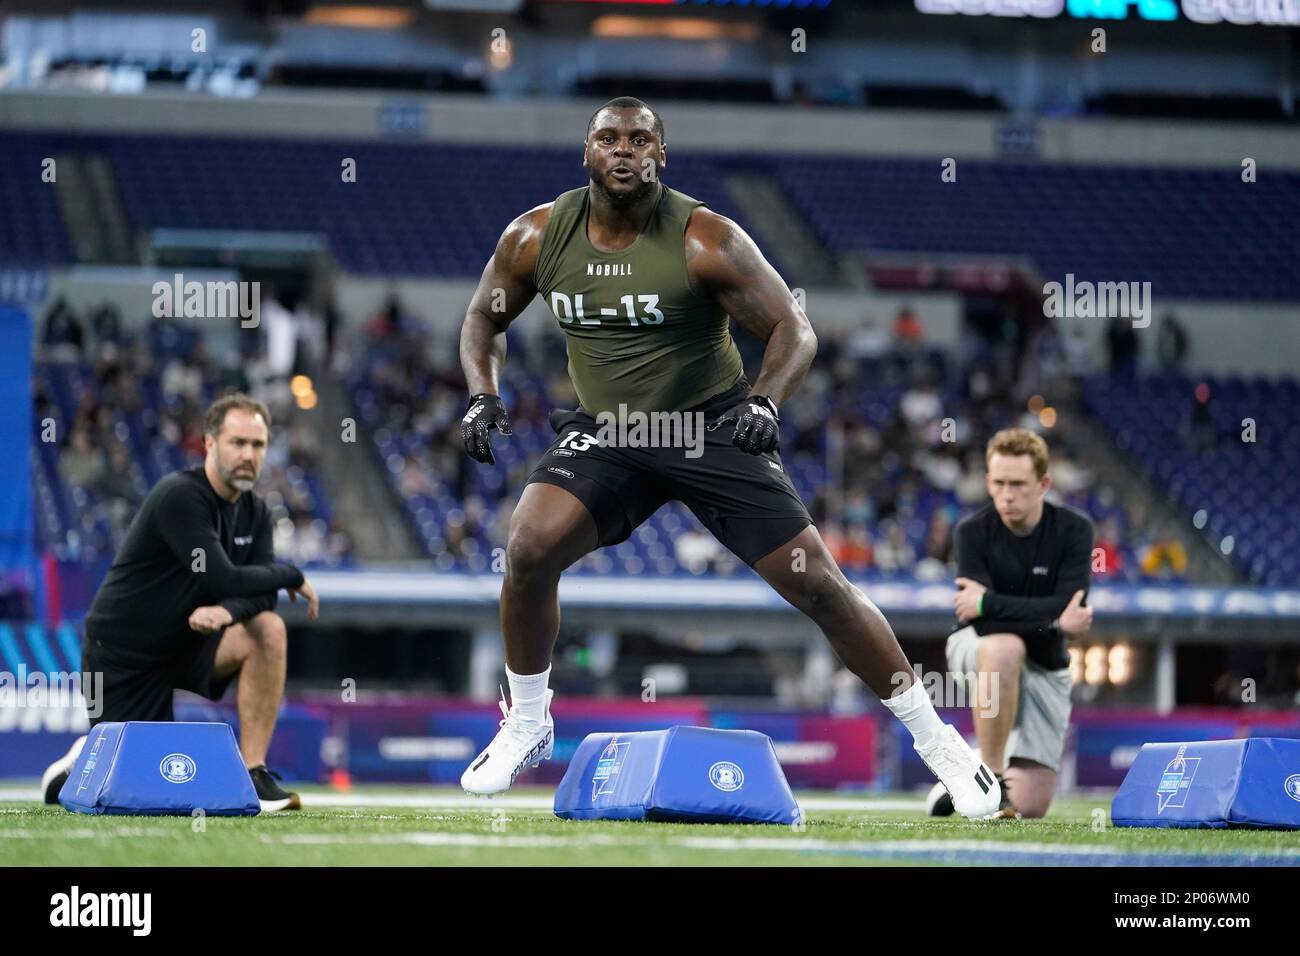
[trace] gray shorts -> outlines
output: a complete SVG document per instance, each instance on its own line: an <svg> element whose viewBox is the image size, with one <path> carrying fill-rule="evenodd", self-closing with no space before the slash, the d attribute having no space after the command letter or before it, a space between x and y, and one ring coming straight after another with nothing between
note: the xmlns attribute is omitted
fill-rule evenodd
<svg viewBox="0 0 1300 956"><path fill-rule="evenodd" d="M1070 716L1072 679L1069 669L1049 670L1027 659L1021 670L1019 698L1015 722L1007 744L1007 757L1031 760L1055 770L1059 767ZM946 647L949 670L954 674L973 674L977 673L976 650L980 637L971 625L950 634Z"/></svg>

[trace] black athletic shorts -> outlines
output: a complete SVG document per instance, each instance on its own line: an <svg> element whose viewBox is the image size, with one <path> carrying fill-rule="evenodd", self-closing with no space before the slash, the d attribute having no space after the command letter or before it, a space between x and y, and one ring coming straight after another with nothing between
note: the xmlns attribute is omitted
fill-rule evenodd
<svg viewBox="0 0 1300 956"><path fill-rule="evenodd" d="M675 499L683 502L720 542L749 565L787 542L813 522L785 470L778 452L751 456L732 444L735 420L719 420L750 393L749 383L742 378L734 387L687 411L703 413L703 439L698 457L687 457L685 447L635 447L615 441L605 446L597 442L600 425L586 409L556 410L549 420L558 437L532 471L526 483L545 482L566 489L579 498L595 518L601 547L620 543L664 504Z"/></svg>
<svg viewBox="0 0 1300 956"><path fill-rule="evenodd" d="M83 644L82 671L102 674L102 712L89 718L92 726L100 722L141 721L173 721L173 692L177 689L188 690L214 701L221 699L235 675L219 679L214 676L217 648L223 632L201 635L191 631L176 637L172 645L180 649L172 655L157 657L140 655L107 647L100 641L87 636ZM91 688L97 686L92 678Z"/></svg>

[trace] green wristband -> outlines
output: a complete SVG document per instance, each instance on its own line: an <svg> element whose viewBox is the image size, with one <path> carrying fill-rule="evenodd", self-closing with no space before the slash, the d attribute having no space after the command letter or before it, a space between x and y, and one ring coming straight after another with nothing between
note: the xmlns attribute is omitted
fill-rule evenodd
<svg viewBox="0 0 1300 956"><path fill-rule="evenodd" d="M983 617L983 609L984 597L986 592L982 592L978 601L977 608L977 617Z"/></svg>

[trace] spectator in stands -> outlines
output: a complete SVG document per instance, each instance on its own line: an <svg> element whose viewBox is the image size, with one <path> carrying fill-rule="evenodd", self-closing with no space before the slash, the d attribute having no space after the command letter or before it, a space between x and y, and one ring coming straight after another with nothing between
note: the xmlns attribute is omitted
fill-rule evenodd
<svg viewBox="0 0 1300 956"><path fill-rule="evenodd" d="M691 573L697 575L716 572L723 561L722 547L714 537L698 529L688 529L677 536L674 543L677 562Z"/></svg>
<svg viewBox="0 0 1300 956"><path fill-rule="evenodd" d="M1130 376L1135 374L1140 354L1140 341L1132 323L1132 319L1117 316L1110 319L1107 329L1107 344L1112 376Z"/></svg>
<svg viewBox="0 0 1300 956"><path fill-rule="evenodd" d="M114 363L102 365L100 371L100 396L103 403L118 413L136 413L142 409L141 383L127 363Z"/></svg>
<svg viewBox="0 0 1300 956"><path fill-rule="evenodd" d="M136 483L135 468L126 445L120 442L114 442L107 447L107 466L97 486L103 498L110 501L120 500L130 507L136 506L143 498L142 490Z"/></svg>
<svg viewBox="0 0 1300 956"><path fill-rule="evenodd" d="M426 496L433 494L434 488L428 475L414 452L408 452L400 467L399 489L402 495L407 498L419 495Z"/></svg>
<svg viewBox="0 0 1300 956"><path fill-rule="evenodd" d="M1094 362L1093 345L1088 335L1088 329L1084 320L1075 319L1069 323L1063 335L1062 346L1067 374L1077 378L1088 375L1092 372Z"/></svg>
<svg viewBox="0 0 1300 956"><path fill-rule="evenodd" d="M902 526L896 520L890 519L881 523L882 538L877 544L875 550L875 563L884 573L896 573L910 570L916 562L916 552L907 540Z"/></svg>
<svg viewBox="0 0 1300 956"><path fill-rule="evenodd" d="M857 364L857 372L863 382L874 384L881 379L884 364L890 350L889 334L875 317L868 314L853 332L849 340L846 352Z"/></svg>
<svg viewBox="0 0 1300 956"><path fill-rule="evenodd" d="M1157 356L1162 369L1166 371L1176 371L1182 369L1188 350L1188 337L1186 331L1173 313L1167 313L1163 318L1159 329L1157 343Z"/></svg>
<svg viewBox="0 0 1300 956"><path fill-rule="evenodd" d="M111 354L114 350L129 344L130 339L121 326L120 313L114 304L105 302L93 312L91 319L91 327L94 334L96 344L102 354Z"/></svg>
<svg viewBox="0 0 1300 956"><path fill-rule="evenodd" d="M146 334L149 353L157 363L161 364L171 359L184 360L192 351L195 334L180 323L173 315L153 316L147 327Z"/></svg>
<svg viewBox="0 0 1300 956"><path fill-rule="evenodd" d="M405 329L404 311L396 291L392 291L388 295L380 309L368 319L365 325L366 334L372 338L381 340L401 338Z"/></svg>
<svg viewBox="0 0 1300 956"><path fill-rule="evenodd" d="M929 486L944 491L950 491L956 488L963 474L959 448L956 443L940 442L937 446L918 455L916 464Z"/></svg>
<svg viewBox="0 0 1300 956"><path fill-rule="evenodd" d="M1124 567L1123 554L1121 548L1119 523L1112 515L1100 522L1097 528L1097 535L1094 547L1094 556L1092 568L1095 579L1104 580L1121 578Z"/></svg>
<svg viewBox="0 0 1300 956"><path fill-rule="evenodd" d="M1195 387L1189 415L1184 428L1184 442L1189 451L1195 454L1199 454L1212 450L1217 444L1218 439L1217 430L1211 408L1211 391L1208 383L1202 381Z"/></svg>
<svg viewBox="0 0 1300 956"><path fill-rule="evenodd" d="M857 525L865 527L873 525L877 519L876 503L873 497L868 495L863 487L855 486L850 488L844 499L841 517L846 526Z"/></svg>
<svg viewBox="0 0 1300 956"><path fill-rule="evenodd" d="M921 345L924 337L924 332L922 324L919 318L910 306L903 306L898 312L895 319L893 330L893 336L896 347L903 348L909 348Z"/></svg>
<svg viewBox="0 0 1300 956"><path fill-rule="evenodd" d="M953 521L952 516L946 508L937 508L932 512L923 545L922 556L916 565L914 571L918 579L926 581L937 581L946 579L949 575L948 565L952 556L952 543Z"/></svg>
<svg viewBox="0 0 1300 956"><path fill-rule="evenodd" d="M897 312L893 326L893 340L896 372L901 376L903 381L910 381L913 377L916 366L922 354L924 335L922 323L910 306L904 306Z"/></svg>
<svg viewBox="0 0 1300 956"><path fill-rule="evenodd" d="M1140 550L1140 566L1146 576L1161 579L1180 579L1186 576L1188 563L1187 554L1183 544L1170 528L1162 527L1157 532L1153 540Z"/></svg>
<svg viewBox="0 0 1300 956"><path fill-rule="evenodd" d="M290 425L288 448L290 461L296 466L305 470L315 470L319 467L320 441L318 433L305 419L299 419Z"/></svg>
<svg viewBox="0 0 1300 956"><path fill-rule="evenodd" d="M84 343L84 332L81 322L65 298L59 297L52 305L46 317L45 328L42 338L42 345L53 350L55 354L66 353L71 359L79 356L82 351Z"/></svg>
<svg viewBox="0 0 1300 956"><path fill-rule="evenodd" d="M298 323L293 310L296 303L290 293L282 291L267 282L263 287L260 313L261 321L260 326L265 337L265 352L271 378L276 383L286 383L294 370L298 347Z"/></svg>
<svg viewBox="0 0 1300 956"><path fill-rule="evenodd" d="M1091 473L1072 459L1059 443L1049 442L1051 456L1050 473L1052 480L1052 487L1061 494L1067 496L1073 495L1090 487L1093 480Z"/></svg>
<svg viewBox="0 0 1300 956"><path fill-rule="evenodd" d="M330 521L326 538L326 562L333 564L339 564L350 559L354 547L352 538L342 526L337 516Z"/></svg>
<svg viewBox="0 0 1300 956"><path fill-rule="evenodd" d="M899 403L899 410L909 426L916 429L938 419L943 409L942 400L932 376L926 373L916 385L903 393Z"/></svg>
<svg viewBox="0 0 1300 956"><path fill-rule="evenodd" d="M849 527L847 533L838 523L830 522L821 527L824 539L832 555L844 571L859 574L865 573L872 566L874 549L870 536L862 524L854 524Z"/></svg>
<svg viewBox="0 0 1300 956"><path fill-rule="evenodd" d="M85 428L74 428L69 443L60 454L59 463L60 478L68 485L88 490L94 488L104 476L106 463L103 451L92 443L90 434Z"/></svg>

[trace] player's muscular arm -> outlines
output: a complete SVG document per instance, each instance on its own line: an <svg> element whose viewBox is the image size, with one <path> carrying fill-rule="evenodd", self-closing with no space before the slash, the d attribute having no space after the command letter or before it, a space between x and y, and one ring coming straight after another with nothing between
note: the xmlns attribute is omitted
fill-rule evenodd
<svg viewBox="0 0 1300 956"><path fill-rule="evenodd" d="M506 329L536 295L532 274L540 248L541 235L551 212L551 203L529 211L516 219L506 228L484 270L465 317L460 338L460 358L469 394L499 394L498 376L506 354Z"/></svg>
<svg viewBox="0 0 1300 956"><path fill-rule="evenodd" d="M817 341L810 323L787 286L751 239L735 222L701 207L693 213L685 234L688 278L695 293L713 298L745 329L766 343L761 370L752 387L752 394L770 396L779 405L792 395L801 383L816 353Z"/></svg>

